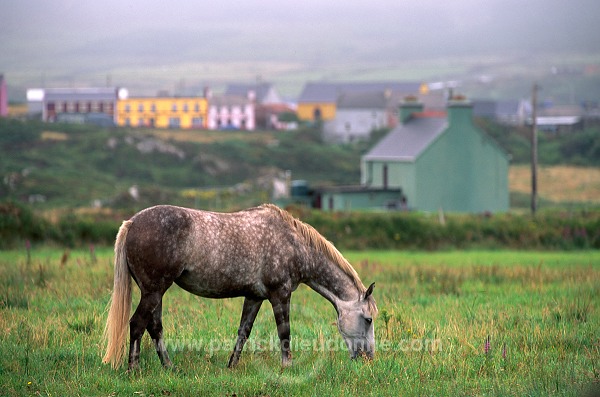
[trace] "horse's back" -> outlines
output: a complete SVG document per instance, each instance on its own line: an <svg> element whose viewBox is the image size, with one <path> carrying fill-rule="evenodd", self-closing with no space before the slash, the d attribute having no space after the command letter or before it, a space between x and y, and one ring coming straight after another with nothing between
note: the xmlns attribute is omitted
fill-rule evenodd
<svg viewBox="0 0 600 397"><path fill-rule="evenodd" d="M208 297L219 297L249 295L265 295L266 284L278 284L289 278L289 266L294 253L284 236L289 231L281 221L280 216L267 205L233 213L219 213L162 205L143 210L134 215L127 239L128 260L133 273L169 274L178 285L195 294Z"/></svg>

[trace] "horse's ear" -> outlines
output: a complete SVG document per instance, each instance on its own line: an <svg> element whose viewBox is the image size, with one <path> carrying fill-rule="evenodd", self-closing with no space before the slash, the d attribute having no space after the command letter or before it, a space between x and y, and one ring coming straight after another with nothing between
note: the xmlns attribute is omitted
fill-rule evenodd
<svg viewBox="0 0 600 397"><path fill-rule="evenodd" d="M375 284L376 283L372 283L368 288L366 292L365 293L364 298L365 300L372 294Z"/></svg>

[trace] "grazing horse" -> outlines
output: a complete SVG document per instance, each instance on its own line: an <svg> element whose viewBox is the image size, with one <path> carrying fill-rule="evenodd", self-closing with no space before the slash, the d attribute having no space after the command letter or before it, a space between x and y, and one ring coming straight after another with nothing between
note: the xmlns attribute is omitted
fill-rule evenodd
<svg viewBox="0 0 600 397"><path fill-rule="evenodd" d="M207 298L245 297L243 306L237 340L228 364L229 368L236 365L263 301L268 300L272 305L280 343L283 367L291 364L289 315L291 294L303 282L332 303L338 314L337 325L353 359L360 354L372 359L375 350L373 317L378 313L372 293L374 284L366 288L353 268L334 246L312 227L273 205L268 204L233 213L220 213L163 205L153 207L140 211L120 227L115 243L114 286L105 332L107 347L103 362L118 367L125 353L128 320L130 330L129 371L139 366L140 342L146 329L152 338L162 365L168 367L172 366L163 339L162 314L162 296L173 283L189 292ZM142 291L139 304L130 320L131 298L131 277Z"/></svg>

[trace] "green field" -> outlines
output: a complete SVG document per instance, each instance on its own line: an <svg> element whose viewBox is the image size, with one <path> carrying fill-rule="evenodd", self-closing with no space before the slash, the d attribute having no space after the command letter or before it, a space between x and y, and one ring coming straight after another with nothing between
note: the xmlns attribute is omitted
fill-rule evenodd
<svg viewBox="0 0 600 397"><path fill-rule="evenodd" d="M165 338L177 371L163 370L147 336L142 345L141 372L127 375L124 367L116 371L101 363L101 339L112 282L112 254L109 248L98 249L93 257L88 250L65 252L59 249L35 248L28 259L25 251L0 251L0 382L3 395L130 395L141 396L190 395L254 396L331 395L456 395L519 396L577 395L600 381L600 311L600 251L551 252L481 251L416 252L382 251L346 252L365 283L376 282L375 296L381 313L375 323L378 349L374 362L350 361L336 328L334 307L305 286L293 294L291 318L294 366L281 370L275 326L269 303L263 306L238 367L232 371L225 367L235 340L242 299L216 300L201 299L174 287L165 294L164 309Z"/></svg>

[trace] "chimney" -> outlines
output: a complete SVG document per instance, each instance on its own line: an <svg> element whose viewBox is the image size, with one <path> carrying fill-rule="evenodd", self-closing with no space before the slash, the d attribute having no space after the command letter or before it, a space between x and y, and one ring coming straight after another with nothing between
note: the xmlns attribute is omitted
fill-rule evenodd
<svg viewBox="0 0 600 397"><path fill-rule="evenodd" d="M448 122L450 126L461 124L472 124L472 115L473 105L465 96L461 95L455 95L449 99L447 108L448 112Z"/></svg>
<svg viewBox="0 0 600 397"><path fill-rule="evenodd" d="M413 113L417 113L422 112L424 107L422 103L419 102L417 97L413 96L409 96L404 98L403 102L400 104L399 113L399 121L402 125L409 120L413 114Z"/></svg>

